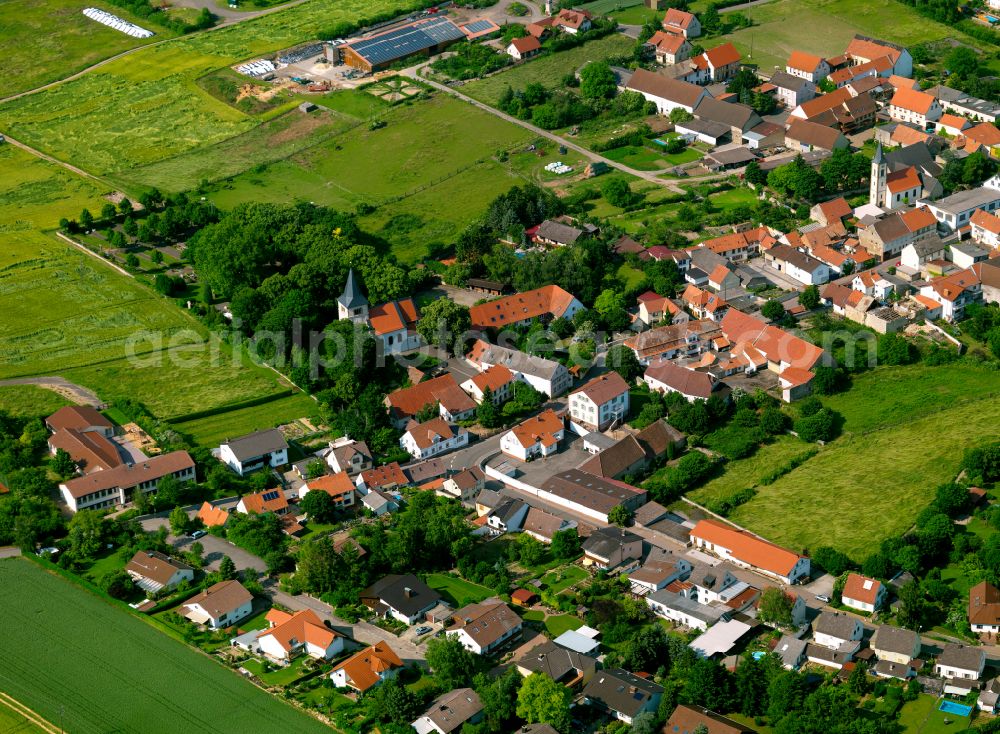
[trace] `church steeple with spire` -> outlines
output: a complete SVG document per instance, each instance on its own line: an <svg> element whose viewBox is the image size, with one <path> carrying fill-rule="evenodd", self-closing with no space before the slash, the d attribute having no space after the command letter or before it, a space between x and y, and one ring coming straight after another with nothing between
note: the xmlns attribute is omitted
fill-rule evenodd
<svg viewBox="0 0 1000 734"><path fill-rule="evenodd" d="M340 320L348 319L358 323L367 324L369 319L369 303L362 292L352 268L350 269L344 291L338 299L338 316Z"/></svg>
<svg viewBox="0 0 1000 734"><path fill-rule="evenodd" d="M870 190L870 204L884 208L888 206L886 195L886 183L888 171L888 165L885 159L881 143L877 141L875 154L872 160L871 167Z"/></svg>

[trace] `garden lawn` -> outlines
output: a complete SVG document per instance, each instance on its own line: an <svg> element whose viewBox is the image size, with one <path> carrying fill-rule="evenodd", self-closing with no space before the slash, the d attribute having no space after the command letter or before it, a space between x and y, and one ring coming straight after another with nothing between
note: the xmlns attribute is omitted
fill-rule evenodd
<svg viewBox="0 0 1000 734"><path fill-rule="evenodd" d="M557 637L567 631L578 629L583 626L583 622L575 616L563 614L559 615L548 616L544 623L547 631L553 637Z"/></svg>
<svg viewBox="0 0 1000 734"><path fill-rule="evenodd" d="M761 70L770 71L777 65L783 68L792 50L802 50L825 57L842 54L850 40L857 33L908 45L951 37L977 47L979 43L951 27L923 17L914 9L895 0L776 0L753 8L751 14L754 23L752 27L736 31L724 37L705 39L702 44L708 47L731 41L743 55L745 62L756 64ZM748 55L752 44L753 56Z"/></svg>
<svg viewBox="0 0 1000 734"><path fill-rule="evenodd" d="M959 734L972 730L968 727L970 720L965 717L960 717L954 714L946 714L938 709L940 699L930 695L922 694L915 700L904 703L900 711L899 722L906 734ZM946 724L946 718L950 723Z"/></svg>
<svg viewBox="0 0 1000 734"><path fill-rule="evenodd" d="M795 551L831 544L860 561L886 536L907 532L917 515L933 497L937 486L955 477L964 450L980 444L996 434L996 417L1000 412L1000 397L995 390L1000 378L999 372L958 365L937 367L884 368L858 377L849 393L826 400L831 407L844 412L846 433L799 467L769 486L759 488L756 498L734 510L729 519ZM858 510L863 507L865 521L859 522Z"/></svg>
<svg viewBox="0 0 1000 734"><path fill-rule="evenodd" d="M223 412L203 418L172 424L175 429L191 437L197 444L205 446L215 446L228 437L243 435L254 431L274 427L298 418L308 418L317 412L317 403L306 394L298 393L257 405Z"/></svg>
<svg viewBox="0 0 1000 734"><path fill-rule="evenodd" d="M557 594L580 582L588 577L588 573L583 569L577 566L570 566L549 573L542 577L541 581L546 587L548 591ZM561 574L562 578L558 578Z"/></svg>
<svg viewBox="0 0 1000 734"><path fill-rule="evenodd" d="M618 269L616 275L623 288L627 290L640 284L645 280L645 276L642 271L627 264L623 263Z"/></svg>
<svg viewBox="0 0 1000 734"><path fill-rule="evenodd" d="M264 672L262 662L258 660L247 660L242 665L267 685L285 687L290 685L307 673L304 666L311 658L303 654L286 667L278 667L268 672Z"/></svg>
<svg viewBox="0 0 1000 734"><path fill-rule="evenodd" d="M549 89L561 88L563 76L575 71L586 63L605 59L612 56L631 53L636 42L615 32L608 36L569 50L546 55L519 65L485 79L479 80L463 85L461 89L464 94L489 104L495 104L509 84L514 90L521 89L531 82L538 82Z"/></svg>
<svg viewBox="0 0 1000 734"><path fill-rule="evenodd" d="M456 608L481 601L494 595L493 591L487 588L462 579L438 573L426 576L426 584L441 594L443 598Z"/></svg>
<svg viewBox="0 0 1000 734"><path fill-rule="evenodd" d="M0 654L5 662L0 671L0 688L49 720L61 722L71 732L150 731L150 721L161 734L184 734L195 731L241 734L248 731L330 732L326 726L253 686L238 675L162 633L129 612L22 558L0 561L0 610L9 627L0 640Z"/></svg>
<svg viewBox="0 0 1000 734"><path fill-rule="evenodd" d="M0 387L0 410L14 416L33 417L49 415L60 408L73 403L52 390L29 385L12 386Z"/></svg>

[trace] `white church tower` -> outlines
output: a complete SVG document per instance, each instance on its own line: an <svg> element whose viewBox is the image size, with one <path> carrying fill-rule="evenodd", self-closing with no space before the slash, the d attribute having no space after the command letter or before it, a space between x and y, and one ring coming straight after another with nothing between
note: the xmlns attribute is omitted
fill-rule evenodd
<svg viewBox="0 0 1000 734"><path fill-rule="evenodd" d="M885 208L887 204L886 188L887 170L888 166L884 156L881 142L877 143L876 151L871 164L870 189L870 204L880 207Z"/></svg>
<svg viewBox="0 0 1000 734"><path fill-rule="evenodd" d="M338 299L338 320L348 319L356 323L367 324L369 317L369 303L361 291L354 274L353 269L350 269L344 291Z"/></svg>

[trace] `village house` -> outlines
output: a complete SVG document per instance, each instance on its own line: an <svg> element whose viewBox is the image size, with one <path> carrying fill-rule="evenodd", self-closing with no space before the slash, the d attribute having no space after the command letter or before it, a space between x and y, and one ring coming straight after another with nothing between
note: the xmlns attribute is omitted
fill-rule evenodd
<svg viewBox="0 0 1000 734"><path fill-rule="evenodd" d="M799 639L789 635L783 635L778 641L773 651L780 659L784 669L789 670L798 670L807 659L806 653L808 645L807 641L803 639Z"/></svg>
<svg viewBox="0 0 1000 734"><path fill-rule="evenodd" d="M526 518L529 507L526 503L516 499L509 498L503 499L487 514L487 525L499 534L520 531Z"/></svg>
<svg viewBox="0 0 1000 734"><path fill-rule="evenodd" d="M114 435L114 424L96 409L90 406L78 406L74 405L61 408L45 419L45 424L50 432L55 433L66 430L71 430L83 433L97 433L110 440Z"/></svg>
<svg viewBox="0 0 1000 734"><path fill-rule="evenodd" d="M506 366L499 364L490 367L461 384L461 388L478 404L482 403L487 389L491 392L493 404L499 405L512 398L515 379L514 375Z"/></svg>
<svg viewBox="0 0 1000 734"><path fill-rule="evenodd" d="M793 109L815 97L817 93L817 87L813 82L799 75L780 71L774 73L767 82L774 87L775 98L780 105L789 109Z"/></svg>
<svg viewBox="0 0 1000 734"><path fill-rule="evenodd" d="M764 253L765 262L774 269L785 274L804 285L820 285L825 283L830 279L831 275L829 266L817 259L795 248L785 245L776 245Z"/></svg>
<svg viewBox="0 0 1000 734"><path fill-rule="evenodd" d="M521 61L536 55L542 50L542 46L537 38L531 35L528 35L521 38L516 38L512 40L505 50L507 54L516 60Z"/></svg>
<svg viewBox="0 0 1000 734"><path fill-rule="evenodd" d="M583 471L605 478L614 479L638 473L647 466L652 457L648 456L635 434L628 434L610 446L602 450L579 467Z"/></svg>
<svg viewBox="0 0 1000 734"><path fill-rule="evenodd" d="M156 492L160 481L169 475L181 483L195 480L195 462L186 451L175 451L170 453L153 456L133 464L124 464L113 468L66 480L58 485L63 499L72 512L87 509L95 510L127 504L132 501L137 491L147 495Z"/></svg>
<svg viewBox="0 0 1000 734"><path fill-rule="evenodd" d="M288 444L281 432L275 429L260 431L222 443L219 448L219 459L241 476L266 467L275 468L288 464Z"/></svg>
<svg viewBox="0 0 1000 734"><path fill-rule="evenodd" d="M557 13L554 19L553 25L563 31L572 35L588 31L592 28L591 15L588 11L577 9L567 9L563 8Z"/></svg>
<svg viewBox="0 0 1000 734"><path fill-rule="evenodd" d="M672 299L659 296L651 291L639 296L639 304L638 317L645 324L650 326L662 323L679 323L689 320L689 316Z"/></svg>
<svg viewBox="0 0 1000 734"><path fill-rule="evenodd" d="M949 275L935 278L920 289L920 294L940 304L942 308L942 318L950 322L961 320L964 316L966 306L982 300L982 284L973 269L959 271Z"/></svg>
<svg viewBox="0 0 1000 734"><path fill-rule="evenodd" d="M856 275L851 282L852 289L878 300L886 300L895 290L895 284L883 276L875 270L866 270Z"/></svg>
<svg viewBox="0 0 1000 734"><path fill-rule="evenodd" d="M580 240L590 236L590 231L555 220L544 220L536 229L533 236L534 242L555 247L567 247L575 244Z"/></svg>
<svg viewBox="0 0 1000 734"><path fill-rule="evenodd" d="M690 309L696 319L717 322L721 322L729 308L729 304L719 295L701 289L696 286L689 284L685 289L680 297L681 301Z"/></svg>
<svg viewBox="0 0 1000 734"><path fill-rule="evenodd" d="M669 33L679 35L688 39L697 37L701 35L702 30L700 22L694 14L675 8L668 8L665 14L662 23L662 27Z"/></svg>
<svg viewBox="0 0 1000 734"><path fill-rule="evenodd" d="M277 488L249 494L242 496L235 507L235 511L242 514L267 514L284 515L289 511L289 505L282 489Z"/></svg>
<svg viewBox="0 0 1000 734"><path fill-rule="evenodd" d="M801 152L820 150L830 151L849 147L849 139L838 129L806 120L794 119L789 121L788 127L785 133L785 144L788 149Z"/></svg>
<svg viewBox="0 0 1000 734"><path fill-rule="evenodd" d="M813 637L816 644L831 649L840 649L853 643L856 650L857 644L863 637L864 627L860 620L852 616L836 612L823 611L816 619L813 624Z"/></svg>
<svg viewBox="0 0 1000 734"><path fill-rule="evenodd" d="M341 443L334 442L326 456L326 463L334 473L344 473L353 476L365 470L373 467L374 463L373 455L365 442L348 440Z"/></svg>
<svg viewBox="0 0 1000 734"><path fill-rule="evenodd" d="M500 448L503 453L523 461L528 461L535 458L548 456L557 452L559 443L564 438L564 421L550 408L537 415L530 417L513 428L501 437Z"/></svg>
<svg viewBox="0 0 1000 734"><path fill-rule="evenodd" d="M994 159L998 157L997 150L1000 145L1000 132L993 123L983 122L963 130L960 136L956 141L956 146L960 147L966 153L982 152Z"/></svg>
<svg viewBox="0 0 1000 734"><path fill-rule="evenodd" d="M419 319L419 312L413 300L409 298L372 307L362 292L359 282L351 268L343 292L338 298L338 319L369 326L374 333L377 343L385 354L404 352L420 347L424 342L415 329L416 323Z"/></svg>
<svg viewBox="0 0 1000 734"><path fill-rule="evenodd" d="M640 714L648 711L655 712L659 705L663 692L663 688L649 679L640 677L630 672L620 669L609 669L598 671L583 690L583 701L596 709L607 712L630 726L634 719Z"/></svg>
<svg viewBox="0 0 1000 734"><path fill-rule="evenodd" d="M744 134L755 128L764 121L750 106L739 103L722 101L711 97L706 97L700 101L694 110L694 116L701 120L721 124L727 126L734 141L741 141ZM748 151L734 151L744 153L754 159L754 154ZM721 156L722 152L715 154Z"/></svg>
<svg viewBox="0 0 1000 734"><path fill-rule="evenodd" d="M711 320L699 320L683 322L672 325L654 328L625 340L624 345L633 351L641 365L646 365L661 359L672 359L679 356L694 356L710 346L713 340L721 336L720 326Z"/></svg>
<svg viewBox="0 0 1000 734"><path fill-rule="evenodd" d="M573 689L588 683L596 672L597 662L593 657L563 647L552 641L547 640L529 650L516 660L515 667L524 678L536 672L545 675L555 681Z"/></svg>
<svg viewBox="0 0 1000 734"><path fill-rule="evenodd" d="M905 123L912 123L923 129L929 129L941 116L943 111L939 102L934 96L918 90L903 88L898 88L887 106L887 111L891 119Z"/></svg>
<svg viewBox="0 0 1000 734"><path fill-rule="evenodd" d="M330 677L335 687L342 688L351 688L361 694L365 693L387 679L394 678L403 667L402 661L386 642L381 641L358 652L339 663L331 672Z"/></svg>
<svg viewBox="0 0 1000 734"><path fill-rule="evenodd" d="M945 679L960 679L978 681L982 676L986 661L985 652L982 647L974 647L953 643L944 644L942 651L936 659L934 669L935 674Z"/></svg>
<svg viewBox="0 0 1000 734"><path fill-rule="evenodd" d="M664 556L648 558L641 567L630 572L628 578L633 592L643 595L664 589L673 582L686 578L691 574L693 567L689 561L683 558L663 555Z"/></svg>
<svg viewBox="0 0 1000 734"><path fill-rule="evenodd" d="M492 366L500 365L508 369L516 380L523 382L550 398L560 395L572 386L572 378L565 366L558 362L522 352L517 350L490 344L480 339L475 341L466 357L466 361L472 366L481 371L488 371Z"/></svg>
<svg viewBox="0 0 1000 734"><path fill-rule="evenodd" d="M878 627L872 639L871 646L880 661L888 661L907 666L913 659L920 657L921 643L919 635L914 631L884 624Z"/></svg>
<svg viewBox="0 0 1000 734"><path fill-rule="evenodd" d="M1000 218L995 214L982 210L976 210L973 214L970 220L970 232L972 241L995 249L1000 248Z"/></svg>
<svg viewBox="0 0 1000 734"><path fill-rule="evenodd" d="M593 566L601 570L611 570L642 557L643 542L641 537L623 528L613 527L596 529L581 545L584 552L584 565Z"/></svg>
<svg viewBox="0 0 1000 734"><path fill-rule="evenodd" d="M979 262L985 261L989 256L988 251L968 241L962 241L949 244L948 255L951 262L957 267L964 269L970 269L974 265Z"/></svg>
<svg viewBox="0 0 1000 734"><path fill-rule="evenodd" d="M577 527L577 522L563 518L530 506L522 524L522 532L545 544L550 544L556 533Z"/></svg>
<svg viewBox="0 0 1000 734"><path fill-rule="evenodd" d="M454 625L445 631L447 636L456 638L468 650L479 655L490 655L522 633L522 621L520 616L499 599L488 599L481 602L468 605L454 612L452 618Z"/></svg>
<svg viewBox="0 0 1000 734"><path fill-rule="evenodd" d="M738 530L713 519L700 520L691 531L691 540L694 547L710 552L721 558L788 584L792 584L809 577L810 569L809 558L780 547L744 531Z"/></svg>
<svg viewBox="0 0 1000 734"><path fill-rule="evenodd" d="M830 64L821 57L797 50L792 52L785 66L785 73L807 80L816 84L830 74Z"/></svg>
<svg viewBox="0 0 1000 734"><path fill-rule="evenodd" d="M662 31L657 31L647 40L645 45L647 52L655 58L656 62L662 65L672 65L690 58L692 53L692 45L684 36Z"/></svg>
<svg viewBox="0 0 1000 734"><path fill-rule="evenodd" d="M286 664L299 655L303 653L315 659L328 660L344 650L344 637L335 631L325 626L316 613L311 610L302 610L292 614L274 608L268 611L266 618L270 626L258 635L257 640L260 651L271 661Z"/></svg>
<svg viewBox="0 0 1000 734"><path fill-rule="evenodd" d="M674 392L681 395L690 402L697 400L708 400L717 390L721 393L726 386L709 373L693 370L670 361L656 361L647 367L643 376L643 380L649 387L651 391L662 393Z"/></svg>
<svg viewBox="0 0 1000 734"><path fill-rule="evenodd" d="M973 632L979 634L995 634L1000 633L1000 590L988 582L983 581L971 588L969 592L968 619Z"/></svg>
<svg viewBox="0 0 1000 734"><path fill-rule="evenodd" d="M686 81L671 78L662 74L639 68L632 75L626 85L626 90L638 92L647 100L656 104L657 112L662 115L668 115L674 109L682 109L689 113L693 113L695 107L704 99L710 97L709 92L704 88Z"/></svg>
<svg viewBox="0 0 1000 734"><path fill-rule="evenodd" d="M580 434L590 431L605 431L614 424L623 422L629 414L629 387L617 372L608 372L592 379L569 395L569 413L572 424L576 425Z"/></svg>
<svg viewBox="0 0 1000 734"><path fill-rule="evenodd" d="M229 512L225 509L214 505L206 500L201 506L196 516L203 524L205 528L220 527L224 527L228 521L229 517Z"/></svg>
<svg viewBox="0 0 1000 734"><path fill-rule="evenodd" d="M469 432L463 427L454 427L442 418L438 417L421 423L412 420L407 426L399 442L400 447L416 459L421 460L437 456L467 446L469 442Z"/></svg>
<svg viewBox="0 0 1000 734"><path fill-rule="evenodd" d="M571 294L556 285L548 285L534 290L508 296L472 306L470 310L471 325L473 329L500 329L506 326L527 325L535 319L551 319L564 318L571 319L576 313L584 308L583 304Z"/></svg>
<svg viewBox="0 0 1000 734"><path fill-rule="evenodd" d="M851 572L848 576L842 592L842 602L845 606L862 611L873 613L878 610L885 604L888 594L886 586L880 581Z"/></svg>
<svg viewBox="0 0 1000 734"><path fill-rule="evenodd" d="M763 226L705 240L698 248L704 248L733 262L739 262L747 260L759 254L763 243L773 243L774 239L767 228ZM695 248L692 252L692 258L699 252Z"/></svg>
<svg viewBox="0 0 1000 734"><path fill-rule="evenodd" d="M850 58L853 65L863 64L886 56L892 64L892 73L901 77L912 77L913 58L907 49L897 44L882 40L856 34L845 49L845 55Z"/></svg>
<svg viewBox="0 0 1000 734"><path fill-rule="evenodd" d="M233 626L252 612L253 596L238 581L228 580L216 583L188 600L182 605L185 610L184 616L191 621L215 629Z"/></svg>
<svg viewBox="0 0 1000 734"><path fill-rule="evenodd" d="M180 583L193 581L194 575L194 570L191 566L156 551L139 550L126 565L124 570L142 590L149 594L154 594L164 590L170 590L176 588Z"/></svg>
<svg viewBox="0 0 1000 734"><path fill-rule="evenodd" d="M355 483L359 490L363 494L373 491L392 491L411 484L410 479L406 476L397 462L392 462L382 466L361 472L355 479Z"/></svg>
<svg viewBox="0 0 1000 734"><path fill-rule="evenodd" d="M1000 262L995 258L987 261L977 263L970 268L977 276L980 282L981 293L983 302L990 304L1000 303Z"/></svg>
<svg viewBox="0 0 1000 734"><path fill-rule="evenodd" d="M465 724L474 725L483 719L483 706L476 692L470 688L459 688L447 692L436 698L421 717L412 722L411 727L419 734L450 734L461 730Z"/></svg>
<svg viewBox="0 0 1000 734"><path fill-rule="evenodd" d="M441 596L413 574L393 574L384 577L361 592L360 597L361 603L373 610L377 616L394 619L408 625L421 621L425 613L441 602Z"/></svg>
<svg viewBox="0 0 1000 734"><path fill-rule="evenodd" d="M859 234L859 244L870 255L881 262L898 256L906 246L912 243L928 239L935 240L937 236L934 216L924 206L903 212L893 212L861 230Z"/></svg>
<svg viewBox="0 0 1000 734"><path fill-rule="evenodd" d="M621 506L633 512L647 502L647 491L618 481L602 478L578 469L570 469L553 475L546 479L538 489L538 498L606 524L609 522L608 515L615 507Z"/></svg>
<svg viewBox="0 0 1000 734"><path fill-rule="evenodd" d="M984 210L991 213L1000 208L1000 182L995 176L979 188L960 191L943 198L935 200L921 199L918 203L926 206L936 220L939 231L943 234L951 233L966 227L977 210Z"/></svg>
<svg viewBox="0 0 1000 734"><path fill-rule="evenodd" d="M439 495L452 498L466 503L471 502L476 498L485 485L485 475L479 467L472 466L457 473L445 479L440 490L437 491Z"/></svg>
<svg viewBox="0 0 1000 734"><path fill-rule="evenodd" d="M338 473L309 480L299 490L300 498L305 498L311 491L323 491L331 497L333 506L340 510L355 506L356 494L356 485L349 475L345 473Z"/></svg>
<svg viewBox="0 0 1000 734"><path fill-rule="evenodd" d="M700 55L692 59L695 77L692 81L699 84L713 84L727 81L735 75L739 68L741 56L732 43L727 42L707 50Z"/></svg>
<svg viewBox="0 0 1000 734"><path fill-rule="evenodd" d="M936 131L946 133L954 137L959 135L965 130L972 127L972 123L966 118L950 113L943 113L940 118L936 121Z"/></svg>
<svg viewBox="0 0 1000 734"><path fill-rule="evenodd" d="M977 700L977 708L981 711L991 714L996 714L1000 708L1000 678L993 678L983 685Z"/></svg>
<svg viewBox="0 0 1000 734"><path fill-rule="evenodd" d="M451 372L391 393L385 399L385 404L388 408L397 428L403 429L419 413L428 406L438 405L439 416L450 422L457 422L473 416L477 405L460 387Z"/></svg>

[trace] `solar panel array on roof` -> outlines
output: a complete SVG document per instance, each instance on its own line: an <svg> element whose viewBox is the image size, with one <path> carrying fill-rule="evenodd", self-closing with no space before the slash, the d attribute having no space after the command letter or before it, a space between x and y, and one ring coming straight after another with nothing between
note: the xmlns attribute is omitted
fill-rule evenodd
<svg viewBox="0 0 1000 734"><path fill-rule="evenodd" d="M274 500L278 498L280 493L279 491L269 491L264 493L262 497L264 501L270 501Z"/></svg>
<svg viewBox="0 0 1000 734"><path fill-rule="evenodd" d="M378 36L350 43L348 46L374 66L391 62L419 52L441 43L463 39L465 35L460 28L446 18L436 18L400 28Z"/></svg>
<svg viewBox="0 0 1000 734"><path fill-rule="evenodd" d="M467 24L463 28L470 33L479 33L491 29L494 25L490 20L478 20Z"/></svg>

